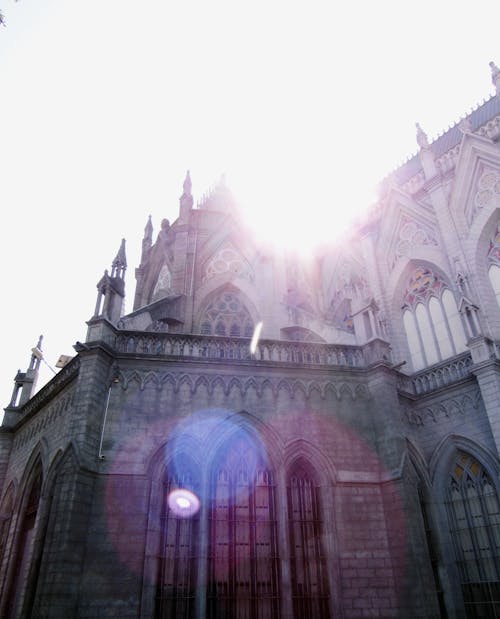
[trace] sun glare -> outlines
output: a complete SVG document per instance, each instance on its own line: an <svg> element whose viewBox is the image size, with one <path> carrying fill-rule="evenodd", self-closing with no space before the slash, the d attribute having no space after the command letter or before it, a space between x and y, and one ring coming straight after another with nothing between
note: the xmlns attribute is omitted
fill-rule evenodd
<svg viewBox="0 0 500 619"><path fill-rule="evenodd" d="M302 170L301 175L293 164L288 168L283 167L279 173L275 170L271 178L266 178L265 172L248 180L239 176L233 181L229 176L228 184L242 208L244 218L258 240L280 249L293 250L300 253L310 254L316 247L326 244L338 243L348 234L356 219L376 201L375 194L371 187L370 179L355 188L345 177L337 180L333 191L333 186L326 188L316 183L314 170Z"/></svg>

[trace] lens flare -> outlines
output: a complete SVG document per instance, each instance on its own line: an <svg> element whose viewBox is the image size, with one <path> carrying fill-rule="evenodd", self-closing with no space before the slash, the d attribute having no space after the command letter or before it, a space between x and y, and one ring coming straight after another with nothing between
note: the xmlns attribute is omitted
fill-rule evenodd
<svg viewBox="0 0 500 619"><path fill-rule="evenodd" d="M259 340L261 331L262 330L263 322L261 321L256 324L250 345L250 350L251 354L255 354Z"/></svg>
<svg viewBox="0 0 500 619"><path fill-rule="evenodd" d="M176 516L183 518L188 518L197 513L200 507L200 501L194 493L186 489L179 488L170 492L167 500L170 509L174 512Z"/></svg>

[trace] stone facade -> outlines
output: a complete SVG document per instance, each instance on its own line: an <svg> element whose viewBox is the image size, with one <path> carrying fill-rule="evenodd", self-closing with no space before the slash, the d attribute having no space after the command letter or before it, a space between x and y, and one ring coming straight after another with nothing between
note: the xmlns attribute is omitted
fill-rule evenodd
<svg viewBox="0 0 500 619"><path fill-rule="evenodd" d="M344 247L324 247L309 260L261 247L243 226L237 204L223 181L194 208L189 173L184 183L178 218L172 225L165 219L155 241L151 220L146 225L132 313L123 316L125 243L98 284L98 298L85 343L75 343L76 354L44 388L30 398L41 358L40 341L26 373L19 373L0 433L0 616L9 617L212 617L346 617L494 617L500 614L500 511L499 507L500 377L500 151L499 146L500 100L497 94L431 144L418 126L419 152L384 181L379 200ZM263 329L257 342L250 343L260 321ZM499 72L492 64L494 84Z"/></svg>

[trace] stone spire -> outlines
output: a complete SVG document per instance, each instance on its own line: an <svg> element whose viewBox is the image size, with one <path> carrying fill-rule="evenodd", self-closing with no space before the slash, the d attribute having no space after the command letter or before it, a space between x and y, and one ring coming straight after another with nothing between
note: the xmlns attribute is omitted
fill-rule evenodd
<svg viewBox="0 0 500 619"><path fill-rule="evenodd" d="M180 198L180 217L182 221L187 221L189 211L193 208L193 197L191 192L192 184L189 171L188 169L183 185L183 193Z"/></svg>
<svg viewBox="0 0 500 619"><path fill-rule="evenodd" d="M5 409L6 413L6 417L4 420L4 425L10 425L15 418L10 419L9 412L12 409L16 409L24 405L32 396L36 387L39 371L40 364L43 359L42 344L43 336L40 334L37 345L30 350L32 351L30 362L26 372L18 371L14 379L15 384L9 406Z"/></svg>
<svg viewBox="0 0 500 619"><path fill-rule="evenodd" d="M490 61L489 64L491 71L491 78L492 82L495 87L497 96L500 96L500 70L496 64L492 61Z"/></svg>
<svg viewBox="0 0 500 619"><path fill-rule="evenodd" d="M147 223L144 229L144 236L143 241L148 241L151 245L152 241L153 227L152 222L152 218L149 214Z"/></svg>
<svg viewBox="0 0 500 619"><path fill-rule="evenodd" d="M106 268L103 276L97 285L98 294L94 314L91 320L99 318L105 318L115 326L122 315L123 305L125 294L125 275L127 264L125 250L125 239L122 239L120 247L116 256L112 263L111 275ZM90 333L90 326L89 331L88 338Z"/></svg>
<svg viewBox="0 0 500 619"><path fill-rule="evenodd" d="M148 256L149 251L152 245L153 228L151 215L149 215L147 223L144 229L144 236L142 242L141 265L145 264Z"/></svg>
<svg viewBox="0 0 500 619"><path fill-rule="evenodd" d="M125 249L125 239L122 239L120 247L116 256L112 263L111 277L119 277L120 279L124 279L127 266L127 263Z"/></svg>

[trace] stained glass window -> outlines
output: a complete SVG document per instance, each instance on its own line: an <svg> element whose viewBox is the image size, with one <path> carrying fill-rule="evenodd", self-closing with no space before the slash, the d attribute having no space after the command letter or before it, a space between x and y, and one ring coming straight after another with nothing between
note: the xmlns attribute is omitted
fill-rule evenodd
<svg viewBox="0 0 500 619"><path fill-rule="evenodd" d="M466 340L465 333L454 296L441 278L428 268L420 267L415 270L410 279L404 296L403 313L403 323L411 356L413 369L417 370L445 359L466 350Z"/></svg>
<svg viewBox="0 0 500 619"><path fill-rule="evenodd" d="M279 616L278 566L275 505L275 490L273 473L252 441L247 436L241 436L223 448L213 467L210 492L212 499L210 516L208 616L213 619L221 617L238 617L272 619Z"/></svg>
<svg viewBox="0 0 500 619"><path fill-rule="evenodd" d="M163 487L162 533L161 540L156 609L156 619L169 619L173 617L187 619L194 617L195 607L198 543L199 513L186 517L174 512L167 501L171 492L179 488L189 490L198 496L199 486L195 465L186 458L177 458L176 463L176 469L166 476Z"/></svg>
<svg viewBox="0 0 500 619"><path fill-rule="evenodd" d="M229 291L225 291L211 301L203 313L200 323L200 333L207 335L216 335L223 336L227 335L236 336L251 337L253 333L253 322L247 309L236 292Z"/></svg>
<svg viewBox="0 0 500 619"><path fill-rule="evenodd" d="M326 562L322 544L322 527L318 485L310 468L306 463L298 461L289 472L287 493L288 499L289 535L290 543L292 590L294 613L295 618L310 617L329 617L329 601Z"/></svg>
<svg viewBox="0 0 500 619"><path fill-rule="evenodd" d="M461 452L455 462L449 479L447 509L450 527L466 610L468 617L500 617L500 512L497 494L492 479L482 465L474 457Z"/></svg>

